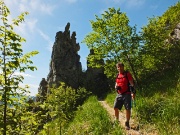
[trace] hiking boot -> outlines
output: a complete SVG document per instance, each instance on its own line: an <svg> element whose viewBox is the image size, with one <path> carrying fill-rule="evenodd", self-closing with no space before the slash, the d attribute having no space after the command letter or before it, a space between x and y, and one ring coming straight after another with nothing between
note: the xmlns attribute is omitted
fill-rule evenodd
<svg viewBox="0 0 180 135"><path fill-rule="evenodd" d="M128 123L126 120L125 125L126 130L130 130L129 121Z"/></svg>

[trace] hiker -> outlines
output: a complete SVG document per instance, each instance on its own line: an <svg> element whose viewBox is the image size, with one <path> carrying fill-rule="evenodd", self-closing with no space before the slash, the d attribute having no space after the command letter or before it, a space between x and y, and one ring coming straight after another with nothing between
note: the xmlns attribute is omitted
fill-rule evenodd
<svg viewBox="0 0 180 135"><path fill-rule="evenodd" d="M125 71L124 68L124 64L120 62L116 64L117 70L118 70L118 74L116 78L115 89L116 89L118 94L117 95L115 99L114 106L115 115L116 121L119 121L119 111L120 109L121 111L123 104L126 110L126 119L125 126L128 131L130 128L129 124L131 113L131 102L132 98L134 101L135 95L135 91L133 94L130 90L130 87L128 86L129 84L133 87L134 87L133 78L130 72Z"/></svg>

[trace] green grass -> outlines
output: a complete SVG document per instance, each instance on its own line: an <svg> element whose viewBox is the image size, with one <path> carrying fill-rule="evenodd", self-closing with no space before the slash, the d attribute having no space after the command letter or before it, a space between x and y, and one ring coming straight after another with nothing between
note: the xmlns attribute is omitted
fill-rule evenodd
<svg viewBox="0 0 180 135"><path fill-rule="evenodd" d="M119 126L111 122L110 118L106 110L101 106L96 97L92 96L87 100L83 106L79 107L79 108L76 114L75 118L72 123L71 122L66 132L67 135L71 134L76 135L86 135L84 134L91 135L111 135L116 134L121 135L122 133L122 132Z"/></svg>
<svg viewBox="0 0 180 135"><path fill-rule="evenodd" d="M179 86L177 90L177 88L171 88L168 92L164 93L159 92L155 94L154 93L152 97L144 97L140 95L137 95L136 100L136 107L132 108L133 109L132 118L139 122L140 129L144 132L150 133L151 132L158 132L159 134L166 135L178 135L180 132L180 106L180 95L176 93L180 93L180 91ZM111 93L107 95L106 101L112 106L114 101L115 95L114 93ZM171 94L166 94L170 92L171 90Z"/></svg>
<svg viewBox="0 0 180 135"><path fill-rule="evenodd" d="M139 123L140 129L142 131L148 133L156 132L160 135L178 135L180 132L180 99L180 74L179 69L172 71L166 72L157 78L151 78L152 81L142 85L144 87L140 90L137 90L136 100L136 107L133 106L132 117L135 121ZM45 126L40 135L60 135L58 134L67 135L71 134L76 135L114 135L118 134L119 135L123 134L121 128L110 120L110 118L107 112L100 104L95 96L91 96L82 106L79 106L72 121L65 121L60 123L58 120L55 120ZM116 95L115 91L108 93L105 99L110 106L113 107L114 101Z"/></svg>
<svg viewBox="0 0 180 135"><path fill-rule="evenodd" d="M105 99L108 104L112 107L113 107L114 103L114 102L116 95L115 91L114 91L110 93L109 93L106 98L107 99Z"/></svg>
<svg viewBox="0 0 180 135"><path fill-rule="evenodd" d="M141 91L137 90L136 101L136 107L133 108L133 111L132 118L136 119L139 123L140 127L140 129L148 133L153 132L157 132L161 135L178 135L180 132L180 101L180 72L178 67L177 69L169 70L155 78L151 78L151 81L147 82L147 83L142 85L143 87ZM112 106L115 97L115 93L113 92L109 94L108 94L105 100Z"/></svg>
<svg viewBox="0 0 180 135"><path fill-rule="evenodd" d="M122 131L118 124L111 121L110 117L105 109L100 104L95 96L90 96L83 105L78 107L78 109L76 112L73 120L68 122L62 122L62 123L61 127L60 127L58 119L55 120L46 125L39 135L122 135Z"/></svg>

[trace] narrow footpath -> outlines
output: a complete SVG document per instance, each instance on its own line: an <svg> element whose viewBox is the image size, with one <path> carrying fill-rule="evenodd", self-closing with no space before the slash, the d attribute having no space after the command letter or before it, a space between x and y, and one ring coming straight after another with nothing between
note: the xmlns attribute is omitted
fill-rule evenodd
<svg viewBox="0 0 180 135"><path fill-rule="evenodd" d="M140 130L139 131L139 126L137 122L136 124L132 118L131 117L130 124L131 129L130 130L126 130L125 127L125 122L126 118L125 116L125 112L121 112L120 110L119 115L119 119L120 123L119 123L122 128L123 130L124 128L124 133L126 133L126 135L158 135L155 133L146 133ZM114 113L114 109L107 104L106 101L99 101L103 107L107 110L110 116L112 121L114 121L115 118Z"/></svg>

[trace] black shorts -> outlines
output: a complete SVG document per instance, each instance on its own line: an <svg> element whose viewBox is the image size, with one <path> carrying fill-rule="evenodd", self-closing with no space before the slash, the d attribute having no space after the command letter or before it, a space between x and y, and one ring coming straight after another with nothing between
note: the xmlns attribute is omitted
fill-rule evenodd
<svg viewBox="0 0 180 135"><path fill-rule="evenodd" d="M131 94L124 94L122 95L118 94L115 99L114 104L114 108L119 108L117 109L121 110L123 105L124 105L124 106L126 110L130 110L131 108L131 103L132 97L131 99Z"/></svg>

